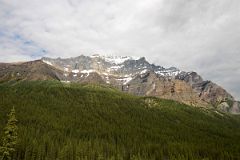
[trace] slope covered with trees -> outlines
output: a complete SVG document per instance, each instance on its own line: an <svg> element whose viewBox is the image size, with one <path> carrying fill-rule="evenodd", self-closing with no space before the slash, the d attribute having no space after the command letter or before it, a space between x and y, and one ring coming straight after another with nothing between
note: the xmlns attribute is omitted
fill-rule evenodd
<svg viewBox="0 0 240 160"><path fill-rule="evenodd" d="M70 160L91 159L95 160L106 159L147 159L195 159L240 159L240 120L239 116L222 113L212 110L201 108L196 108L175 102L176 101L166 100L150 97L137 97L120 92L112 88L104 86L77 84L72 83L66 84L55 81L24 81L20 82L9 82L0 84L0 137L4 137L3 129L8 119L6 115L10 112L11 108L15 107L18 124L18 143L11 158L15 160Z"/></svg>

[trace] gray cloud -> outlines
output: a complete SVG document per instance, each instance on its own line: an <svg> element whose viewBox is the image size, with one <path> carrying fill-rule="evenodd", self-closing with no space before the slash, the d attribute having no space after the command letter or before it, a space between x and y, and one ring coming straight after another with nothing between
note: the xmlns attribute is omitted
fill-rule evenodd
<svg viewBox="0 0 240 160"><path fill-rule="evenodd" d="M144 56L151 62L168 67L175 66L183 70L193 70L199 72L205 79L209 79L221 85L233 94L236 98L240 99L240 44L240 1L238 0L164 0L123 0L119 1L111 0L49 0L0 0L0 62L30 60L38 58L42 56L61 57L66 57L77 56L81 54L90 55L94 53L121 55Z"/></svg>

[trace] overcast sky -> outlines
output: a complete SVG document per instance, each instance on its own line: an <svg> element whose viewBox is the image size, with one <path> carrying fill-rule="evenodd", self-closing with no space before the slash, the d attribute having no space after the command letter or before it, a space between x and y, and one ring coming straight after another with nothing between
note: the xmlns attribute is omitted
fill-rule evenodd
<svg viewBox="0 0 240 160"><path fill-rule="evenodd" d="M56 57L68 57L77 56L82 54L89 55L97 53L107 55L120 55L143 56L151 62L166 67L175 66L183 70L190 71L196 71L206 79L212 80L225 88L240 101L240 0L0 0L0 62L6 62L21 61L37 59L43 56Z"/></svg>

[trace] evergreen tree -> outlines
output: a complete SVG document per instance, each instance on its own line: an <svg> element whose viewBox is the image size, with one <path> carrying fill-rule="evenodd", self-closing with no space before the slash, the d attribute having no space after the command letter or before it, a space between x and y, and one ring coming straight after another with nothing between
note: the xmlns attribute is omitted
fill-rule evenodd
<svg viewBox="0 0 240 160"><path fill-rule="evenodd" d="M8 121L6 127L4 129L4 135L2 141L2 146L0 147L1 155L1 160L7 160L11 159L11 154L15 151L15 147L17 143L17 124L16 126L17 120L15 115L15 111L14 106L11 110L10 114L8 116Z"/></svg>

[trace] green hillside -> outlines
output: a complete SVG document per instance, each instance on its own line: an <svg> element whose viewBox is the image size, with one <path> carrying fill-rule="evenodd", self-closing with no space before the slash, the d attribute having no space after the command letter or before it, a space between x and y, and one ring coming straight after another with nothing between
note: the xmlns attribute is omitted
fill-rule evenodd
<svg viewBox="0 0 240 160"><path fill-rule="evenodd" d="M19 142L15 153L11 159L16 160L101 160L111 159L114 160L150 160L187 159L191 160L204 159L220 160L235 159L240 159L240 117L207 109L196 108L168 100L164 100L150 97L137 97L125 94L114 89L106 86L71 84L65 84L55 81L36 81L32 82L20 82L16 83L10 82L0 84L0 138L3 134L3 129L7 121L7 115L14 105L18 122L18 128Z"/></svg>

